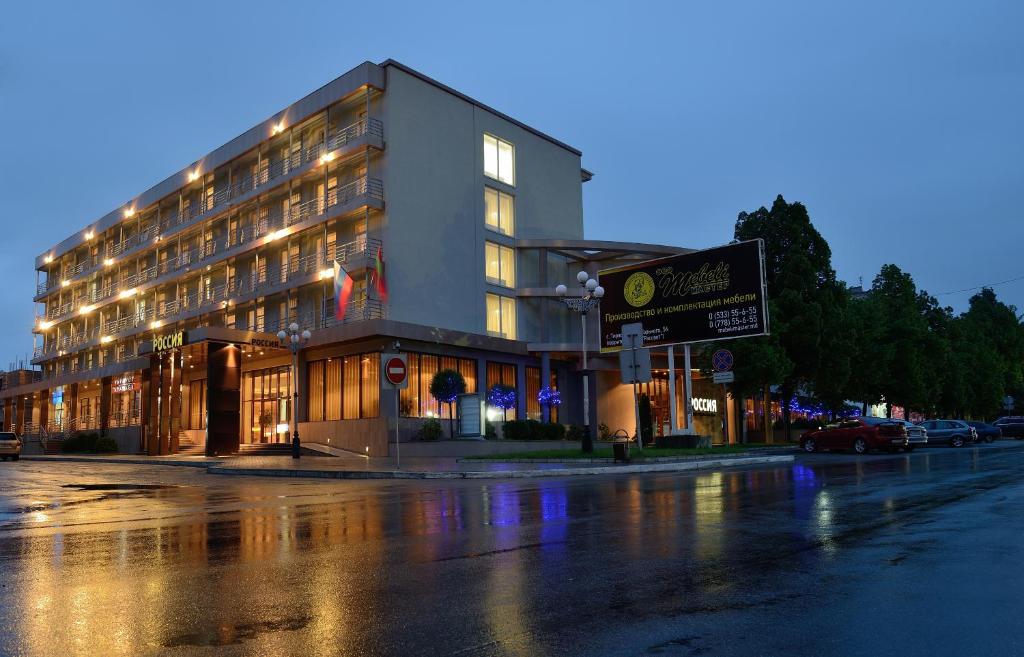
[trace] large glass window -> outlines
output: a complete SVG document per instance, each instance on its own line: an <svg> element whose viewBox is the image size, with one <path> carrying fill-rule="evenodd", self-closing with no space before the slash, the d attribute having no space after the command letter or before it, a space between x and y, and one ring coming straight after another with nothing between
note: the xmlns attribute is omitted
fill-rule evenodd
<svg viewBox="0 0 1024 657"><path fill-rule="evenodd" d="M307 404L309 421L320 421L376 417L379 413L379 353L374 352L309 362L307 366L308 387L309 391Z"/></svg>
<svg viewBox="0 0 1024 657"><path fill-rule="evenodd" d="M487 293L486 298L487 326L487 332L496 336L514 340L516 336L516 318L515 299L509 297Z"/></svg>
<svg viewBox="0 0 1024 657"><path fill-rule="evenodd" d="M512 248L490 242L485 242L485 275L488 282L510 288L515 287L515 253Z"/></svg>
<svg viewBox="0 0 1024 657"><path fill-rule="evenodd" d="M516 364L504 363L488 362L486 366L487 389L488 391L495 385L500 384L517 390L517 397L519 392L517 383ZM504 409L502 412L503 420L513 420L517 419L517 415L518 401L517 408L509 409Z"/></svg>
<svg viewBox="0 0 1024 657"><path fill-rule="evenodd" d="M526 384L527 390L526 405L527 415L528 419L542 420L542 409L538 397L541 387L541 369L538 367L526 367ZM548 385L552 390L557 390L557 379L555 371L551 371ZM558 405L553 405L550 409L550 421L558 423Z"/></svg>
<svg viewBox="0 0 1024 657"><path fill-rule="evenodd" d="M466 393L476 392L476 361L471 359L425 354L407 353L408 371L408 386L400 392L400 408L402 416L413 417L425 417L436 416L448 418L449 409L446 405L439 405L432 397L429 390L433 376L440 370L449 369L456 370L462 375L466 385Z"/></svg>
<svg viewBox="0 0 1024 657"><path fill-rule="evenodd" d="M514 146L510 143L490 135L484 134L484 175L510 185L514 185Z"/></svg>
<svg viewBox="0 0 1024 657"><path fill-rule="evenodd" d="M490 229L510 236L514 236L514 197L489 187L485 187L485 225Z"/></svg>

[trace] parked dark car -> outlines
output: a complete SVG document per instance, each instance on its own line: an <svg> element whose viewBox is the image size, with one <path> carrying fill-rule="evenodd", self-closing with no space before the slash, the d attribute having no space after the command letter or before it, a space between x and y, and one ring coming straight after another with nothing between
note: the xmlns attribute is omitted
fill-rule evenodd
<svg viewBox="0 0 1024 657"><path fill-rule="evenodd" d="M1004 437L1012 437L1018 439L1024 439L1024 416L1006 416L998 419L992 424L999 427Z"/></svg>
<svg viewBox="0 0 1024 657"><path fill-rule="evenodd" d="M800 448L808 453L823 450L844 450L851 449L860 455L872 449L881 449L894 452L907 447L908 443L907 430L900 422L877 418L859 418L843 420L822 430L807 432L800 438Z"/></svg>
<svg viewBox="0 0 1024 657"><path fill-rule="evenodd" d="M888 420L885 418L863 418L867 421L885 422L888 421L901 423L906 428L908 435L908 444L904 451L911 451L916 447L926 446L928 442L928 435L927 431L924 427L905 420L894 419Z"/></svg>
<svg viewBox="0 0 1024 657"><path fill-rule="evenodd" d="M967 421L967 424L975 429L977 433L977 441L990 443L1002 437L1002 433L999 427L993 424L979 421Z"/></svg>
<svg viewBox="0 0 1024 657"><path fill-rule="evenodd" d="M945 444L960 448L966 444L977 440L977 431L964 421L960 420L929 420L919 423L928 431L929 444Z"/></svg>

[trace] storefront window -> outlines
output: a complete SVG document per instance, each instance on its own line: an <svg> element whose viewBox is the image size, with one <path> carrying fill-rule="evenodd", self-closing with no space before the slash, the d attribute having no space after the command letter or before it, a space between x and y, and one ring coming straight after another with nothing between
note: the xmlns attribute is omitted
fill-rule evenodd
<svg viewBox="0 0 1024 657"><path fill-rule="evenodd" d="M486 367L487 385L487 390L497 384L501 384L516 389L518 394L516 370L516 364L488 362ZM517 408L507 410L502 414L505 420L517 420Z"/></svg>
<svg viewBox="0 0 1024 657"><path fill-rule="evenodd" d="M538 367L526 367L526 384L527 388L526 409L528 419L542 420L542 409L538 397L541 387L541 369ZM553 389L557 389L557 379L555 371L551 371L548 386ZM551 422L558 422L558 406L551 406L550 417Z"/></svg>
<svg viewBox="0 0 1024 657"><path fill-rule="evenodd" d="M374 352L310 362L307 366L308 390L307 408L309 421L326 421L375 417L379 416L379 353Z"/></svg>
<svg viewBox="0 0 1024 657"><path fill-rule="evenodd" d="M429 390L433 376L440 370L449 369L458 371L462 376L466 384L466 393L476 393L476 360L463 358L412 353L407 353L409 386L400 392L400 409L403 417L425 417L434 416L446 418L450 416L448 404L440 405L434 400Z"/></svg>

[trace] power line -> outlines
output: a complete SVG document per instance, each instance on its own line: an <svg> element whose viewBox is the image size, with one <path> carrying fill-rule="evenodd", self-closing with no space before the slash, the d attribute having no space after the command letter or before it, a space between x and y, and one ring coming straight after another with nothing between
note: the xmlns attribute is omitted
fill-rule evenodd
<svg viewBox="0 0 1024 657"><path fill-rule="evenodd" d="M987 288L991 288L996 286L1021 280L1024 280L1024 275L993 283L971 287L959 290L937 293L936 296L941 296L966 292Z"/></svg>

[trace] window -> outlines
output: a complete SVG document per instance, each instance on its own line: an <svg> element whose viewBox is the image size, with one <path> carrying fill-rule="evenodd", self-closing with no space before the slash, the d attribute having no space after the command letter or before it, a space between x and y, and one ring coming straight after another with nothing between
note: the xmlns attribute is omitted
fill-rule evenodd
<svg viewBox="0 0 1024 657"><path fill-rule="evenodd" d="M514 197L489 187L485 187L485 226L493 230L510 236L514 236Z"/></svg>
<svg viewBox="0 0 1024 657"><path fill-rule="evenodd" d="M514 148L512 144L492 136L484 134L484 175L510 185L514 185Z"/></svg>
<svg viewBox="0 0 1024 657"><path fill-rule="evenodd" d="M307 364L308 390L307 408L309 421L324 421L376 417L379 412L379 353L366 353L311 362Z"/></svg>
<svg viewBox="0 0 1024 657"><path fill-rule="evenodd" d="M485 241L485 275L488 282L510 288L515 287L515 254L513 249L508 247Z"/></svg>
<svg viewBox="0 0 1024 657"><path fill-rule="evenodd" d="M515 302L513 298L487 293L486 298L487 326L487 333L512 340L516 339L516 319Z"/></svg>
<svg viewBox="0 0 1024 657"><path fill-rule="evenodd" d="M515 389L517 393L517 408L507 409L502 409L503 421L517 419L518 402L519 392L517 382L517 378L516 365L508 363L487 362L486 367L487 391L499 384Z"/></svg>
<svg viewBox="0 0 1024 657"><path fill-rule="evenodd" d="M466 393L476 392L476 361L471 359L413 353L407 353L408 371L408 386L400 391L400 408L402 417L427 417L432 415L447 418L449 411L447 404L441 406L431 395L429 390L432 379L436 372L445 369L457 370L463 377L466 384Z"/></svg>
<svg viewBox="0 0 1024 657"><path fill-rule="evenodd" d="M541 368L528 366L525 371L526 375L526 382L527 394L526 401L527 419L541 420L542 416L542 408L538 397L541 389ZM548 386L553 390L557 390L557 376L555 371L550 371ZM550 408L550 421L558 423L558 406L553 404Z"/></svg>

